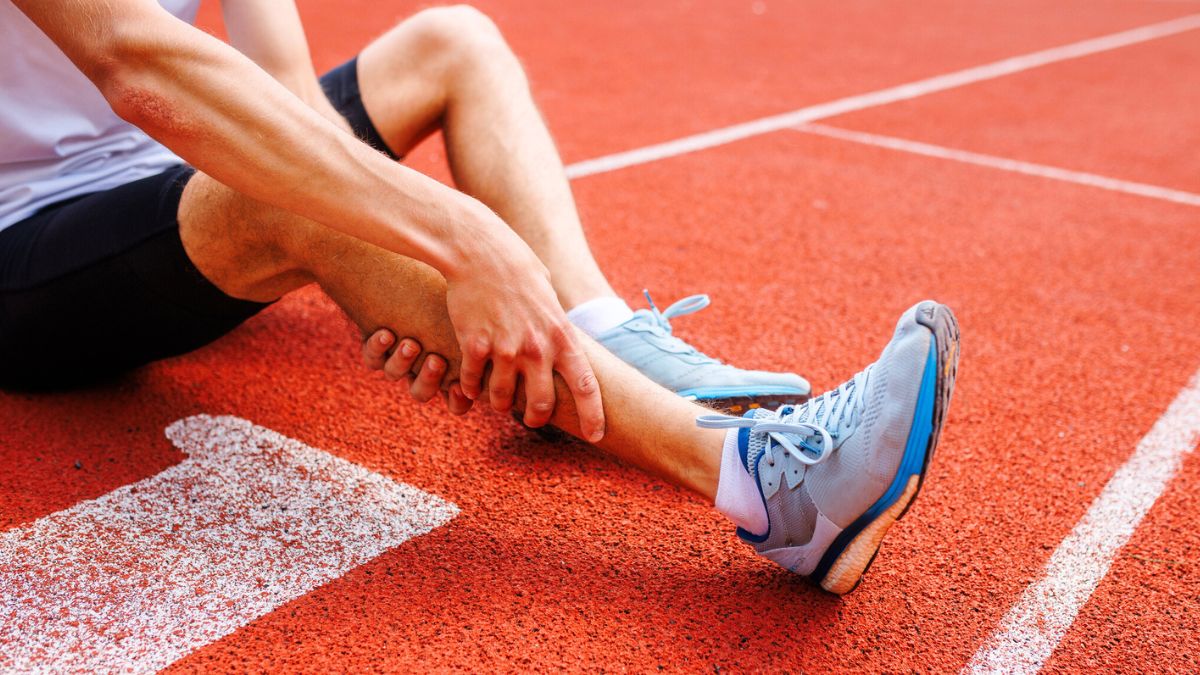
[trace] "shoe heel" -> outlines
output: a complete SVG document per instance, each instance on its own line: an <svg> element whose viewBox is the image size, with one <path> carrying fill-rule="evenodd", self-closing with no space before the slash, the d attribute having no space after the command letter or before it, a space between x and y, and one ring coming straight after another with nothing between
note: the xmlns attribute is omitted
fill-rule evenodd
<svg viewBox="0 0 1200 675"><path fill-rule="evenodd" d="M819 583L824 590L841 596L854 590L873 561L888 530L904 513L917 494L921 476L913 475L909 479L906 489L895 502L860 533L855 537L835 561Z"/></svg>

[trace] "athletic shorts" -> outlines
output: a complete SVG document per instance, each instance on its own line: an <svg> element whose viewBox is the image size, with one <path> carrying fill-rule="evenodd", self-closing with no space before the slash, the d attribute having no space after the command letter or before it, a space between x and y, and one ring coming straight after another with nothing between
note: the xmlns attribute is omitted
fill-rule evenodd
<svg viewBox="0 0 1200 675"><path fill-rule="evenodd" d="M194 350L223 336L267 305L229 297L201 275L186 254L180 238L177 212L183 189L195 170L182 163L155 175L105 191L80 196L50 206L0 232L0 387L27 389L57 389L99 380L150 362ZM391 154L361 103L355 58L324 75L320 81L328 98L362 140L378 150Z"/></svg>

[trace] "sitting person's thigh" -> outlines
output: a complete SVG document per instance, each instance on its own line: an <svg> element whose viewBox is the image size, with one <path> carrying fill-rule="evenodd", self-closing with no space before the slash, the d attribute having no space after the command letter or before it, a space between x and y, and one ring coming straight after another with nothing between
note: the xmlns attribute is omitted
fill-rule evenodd
<svg viewBox="0 0 1200 675"><path fill-rule="evenodd" d="M193 170L181 164L160 174L54 205L0 231L0 386L23 388L59 388L108 376L155 360L191 351L222 336L266 305L228 297L202 276L188 258L180 240L177 216L180 195Z"/></svg>

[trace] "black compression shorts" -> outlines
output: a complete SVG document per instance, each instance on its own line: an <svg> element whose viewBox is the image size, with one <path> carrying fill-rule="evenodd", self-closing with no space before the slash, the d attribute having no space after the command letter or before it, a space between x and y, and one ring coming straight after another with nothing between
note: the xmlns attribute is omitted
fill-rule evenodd
<svg viewBox="0 0 1200 675"><path fill-rule="evenodd" d="M194 170L180 164L157 175L55 204L0 231L0 386L30 389L61 388L101 378L156 360L198 349L228 332L267 305L231 298L205 279L186 255L179 235L177 213L184 186ZM322 88L336 109L346 118L358 136L374 148L390 153L361 103L355 58L321 77Z"/></svg>

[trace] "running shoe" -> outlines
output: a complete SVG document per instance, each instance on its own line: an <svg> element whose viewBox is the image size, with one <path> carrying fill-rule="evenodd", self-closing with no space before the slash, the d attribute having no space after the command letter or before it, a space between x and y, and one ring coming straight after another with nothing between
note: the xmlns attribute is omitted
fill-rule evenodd
<svg viewBox="0 0 1200 675"><path fill-rule="evenodd" d="M741 418L718 415L701 416L696 423L709 428L738 428L742 464L759 485L769 524L766 532L754 533L738 528L738 536L765 557L795 573L806 576L826 590L840 595L853 591L870 565L888 528L905 514L917 495L941 431L954 387L959 349L959 332L955 317L947 307L927 300L909 309L899 321L893 337L878 360L844 384L799 406L785 406L775 411L751 410Z"/></svg>
<svg viewBox="0 0 1200 675"><path fill-rule="evenodd" d="M670 320L699 311L711 304L708 295L693 295L673 303L664 311L658 310L648 291L644 291L650 308L635 311L633 318L597 336L597 341L611 352L660 385L686 398L716 409L737 413L762 407L773 408L786 404L801 403L808 399L811 389L809 383L797 374L744 370L723 363L702 353L673 334Z"/></svg>

